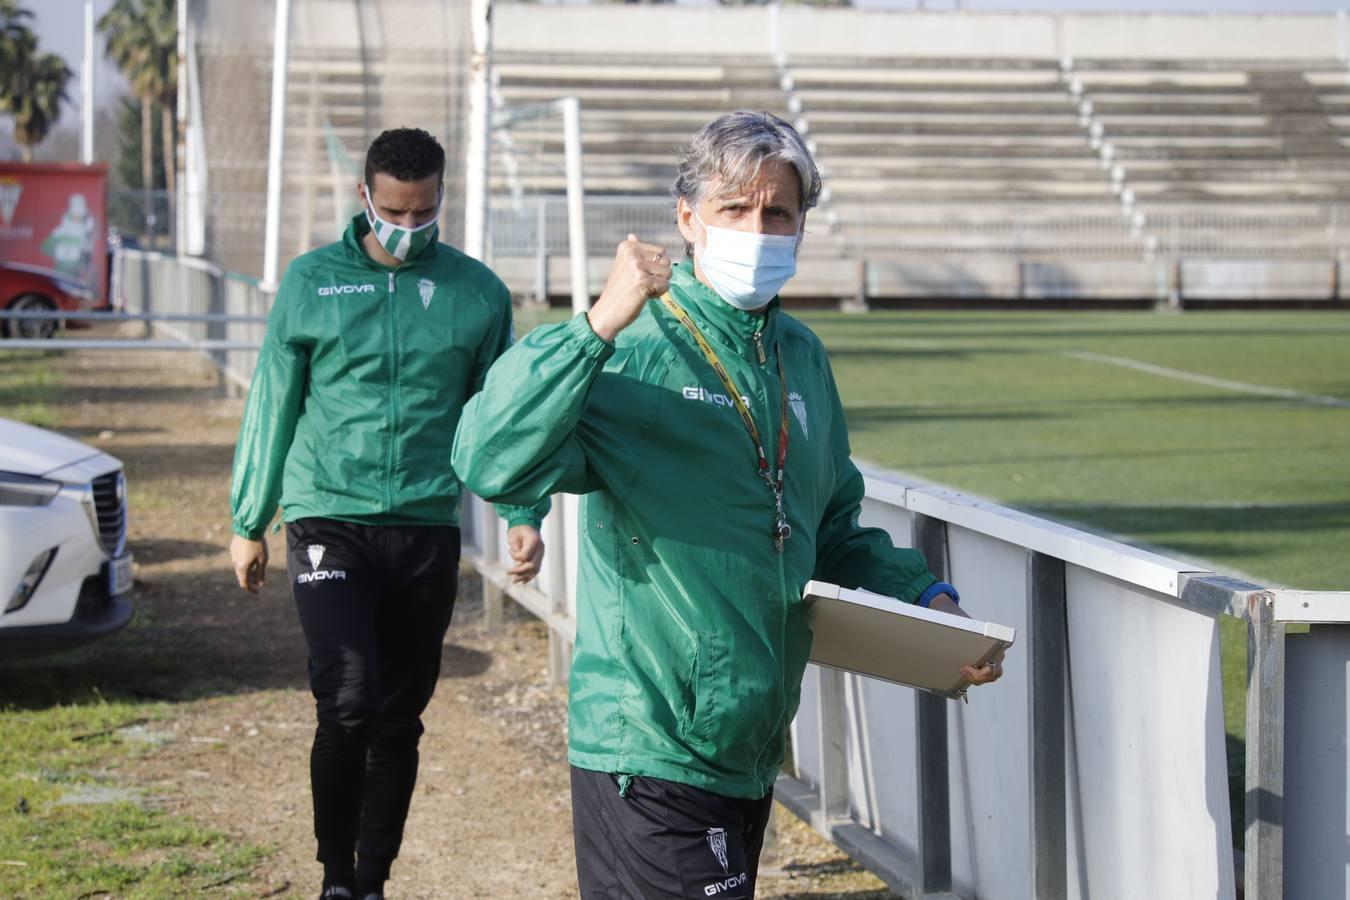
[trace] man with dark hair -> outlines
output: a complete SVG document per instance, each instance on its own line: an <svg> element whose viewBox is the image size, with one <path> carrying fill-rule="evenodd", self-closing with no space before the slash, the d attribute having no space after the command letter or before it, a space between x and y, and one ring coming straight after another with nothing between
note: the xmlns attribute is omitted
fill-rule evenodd
<svg viewBox="0 0 1350 900"><path fill-rule="evenodd" d="M449 459L462 406L483 384L489 366L512 344L512 317L509 291L487 267L436 240L446 154L432 136L415 128L381 133L368 150L364 183L356 187L365 210L352 219L341 241L303 255L289 265L273 305L241 425L233 471L231 557L239 585L254 593L263 585L268 556L264 533L280 502L287 530L288 572L309 652L309 677L319 720L310 756L318 858L324 867L323 898L379 898L399 849L417 772L421 718L439 676L442 646L456 594L460 545L458 522L460 483ZM544 548L537 528L549 505L544 501L528 507L503 507L514 580L525 582L538 574Z"/></svg>

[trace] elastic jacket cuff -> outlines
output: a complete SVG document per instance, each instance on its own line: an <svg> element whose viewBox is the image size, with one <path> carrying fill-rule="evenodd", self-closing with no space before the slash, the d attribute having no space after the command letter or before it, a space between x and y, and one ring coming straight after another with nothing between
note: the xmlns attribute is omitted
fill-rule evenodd
<svg viewBox="0 0 1350 900"><path fill-rule="evenodd" d="M582 313L572 319L568 326L568 330L571 336L585 354L595 360L604 361L614 352L614 345L606 341L594 332L589 322L588 314Z"/></svg>
<svg viewBox="0 0 1350 900"><path fill-rule="evenodd" d="M260 540L266 534L266 526L256 529L251 530L244 528L236 523L232 523L232 530L234 534L247 540L254 541Z"/></svg>
<svg viewBox="0 0 1350 900"><path fill-rule="evenodd" d="M931 585L922 592L916 602L918 606L926 608L930 606L932 600L941 594L945 593L950 596L954 603L959 605L960 597L955 587L948 583L939 581Z"/></svg>
<svg viewBox="0 0 1350 900"><path fill-rule="evenodd" d="M508 529L521 525L528 525L533 527L537 530L541 525L541 520L531 515L519 515L511 517L507 521L507 525Z"/></svg>

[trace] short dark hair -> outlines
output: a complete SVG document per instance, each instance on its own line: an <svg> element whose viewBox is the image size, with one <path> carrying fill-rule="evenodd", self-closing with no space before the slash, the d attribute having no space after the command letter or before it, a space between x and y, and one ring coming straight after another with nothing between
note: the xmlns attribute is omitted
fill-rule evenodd
<svg viewBox="0 0 1350 900"><path fill-rule="evenodd" d="M366 185L372 185L376 173L382 173L404 182L420 181L432 175L443 177L446 163L445 151L433 136L421 129L411 128L397 128L384 131L372 142L366 155L365 170Z"/></svg>

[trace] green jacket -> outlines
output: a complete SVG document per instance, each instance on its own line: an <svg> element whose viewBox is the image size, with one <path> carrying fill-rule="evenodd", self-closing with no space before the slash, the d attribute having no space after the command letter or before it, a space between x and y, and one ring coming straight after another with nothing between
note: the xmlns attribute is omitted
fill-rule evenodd
<svg viewBox="0 0 1350 900"><path fill-rule="evenodd" d="M363 214L354 217L342 240L299 257L288 266L271 310L244 412L234 461L231 501L234 532L251 540L262 536L280 501L286 521L319 516L374 525L458 524L460 482L450 461L453 437L465 401L481 387L489 367L512 343L512 309L508 290L487 267L438 241L396 269L371 261L360 242L369 227ZM514 507L497 510L512 523L538 523L549 507L544 499L529 509Z"/></svg>
<svg viewBox="0 0 1350 900"><path fill-rule="evenodd" d="M555 490L582 494L577 633L570 683L569 760L584 769L673 780L732 797L761 798L771 789L784 755L786 730L796 712L812 637L799 595L812 577L914 601L935 580L918 551L895 548L883 530L858 526L864 481L851 460L844 415L824 348L812 332L772 304L766 316L734 310L694 278L687 261L673 272L671 293L701 328L748 403L771 457L776 456L781 397L774 352L781 350L793 405L786 476L786 512L793 531L782 554L773 547L774 495L758 474L755 448L716 375L687 332L657 300L611 346L593 333L585 316L533 331L500 359L462 416L452 459L466 484L485 498L531 504Z"/></svg>

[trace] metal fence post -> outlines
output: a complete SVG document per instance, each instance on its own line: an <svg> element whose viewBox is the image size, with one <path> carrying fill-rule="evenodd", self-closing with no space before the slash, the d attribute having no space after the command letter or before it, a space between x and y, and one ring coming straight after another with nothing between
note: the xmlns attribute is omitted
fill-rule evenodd
<svg viewBox="0 0 1350 900"><path fill-rule="evenodd" d="M500 628L504 620L503 588L494 581L491 573L500 569L500 553L497 517L493 504L481 500L477 505L479 518L478 525L480 548L484 564L480 573L483 595L484 613L483 623L485 630L490 632Z"/></svg>
<svg viewBox="0 0 1350 900"><path fill-rule="evenodd" d="M1247 624L1248 646L1248 687L1246 717L1245 849L1244 896L1250 900L1274 900L1283 896L1283 847L1285 642L1284 625L1274 619L1274 598L1269 592L1251 595L1248 604Z"/></svg>
<svg viewBox="0 0 1350 900"><path fill-rule="evenodd" d="M916 697L917 764L919 807L920 883L925 893L948 892L951 888L951 848L947 700L921 691ZM930 571L940 579L947 577L947 527L945 522L920 514L912 517L914 545L924 555Z"/></svg>
<svg viewBox="0 0 1350 900"><path fill-rule="evenodd" d="M1064 561L1033 551L1027 555L1027 581L1030 670L1028 708L1030 712L1030 746L1032 895L1036 897L1067 897L1067 868L1065 721L1066 660L1067 638L1065 567Z"/></svg>
<svg viewBox="0 0 1350 900"><path fill-rule="evenodd" d="M834 821L848 817L848 759L846 743L847 727L845 692L845 672L821 666L819 670L819 683L817 697L817 712L819 719L817 746L820 763L819 799L818 820L811 823L817 831L828 833L830 826Z"/></svg>
<svg viewBox="0 0 1350 900"><path fill-rule="evenodd" d="M545 546L545 564L547 568L549 595L553 612L566 615L568 611L568 588L566 576L566 562L567 554L563 505L561 495L555 499L555 509L543 521L543 534ZM549 669L551 681L555 684L566 684L570 675L571 647L565 636L550 625L549 632Z"/></svg>

